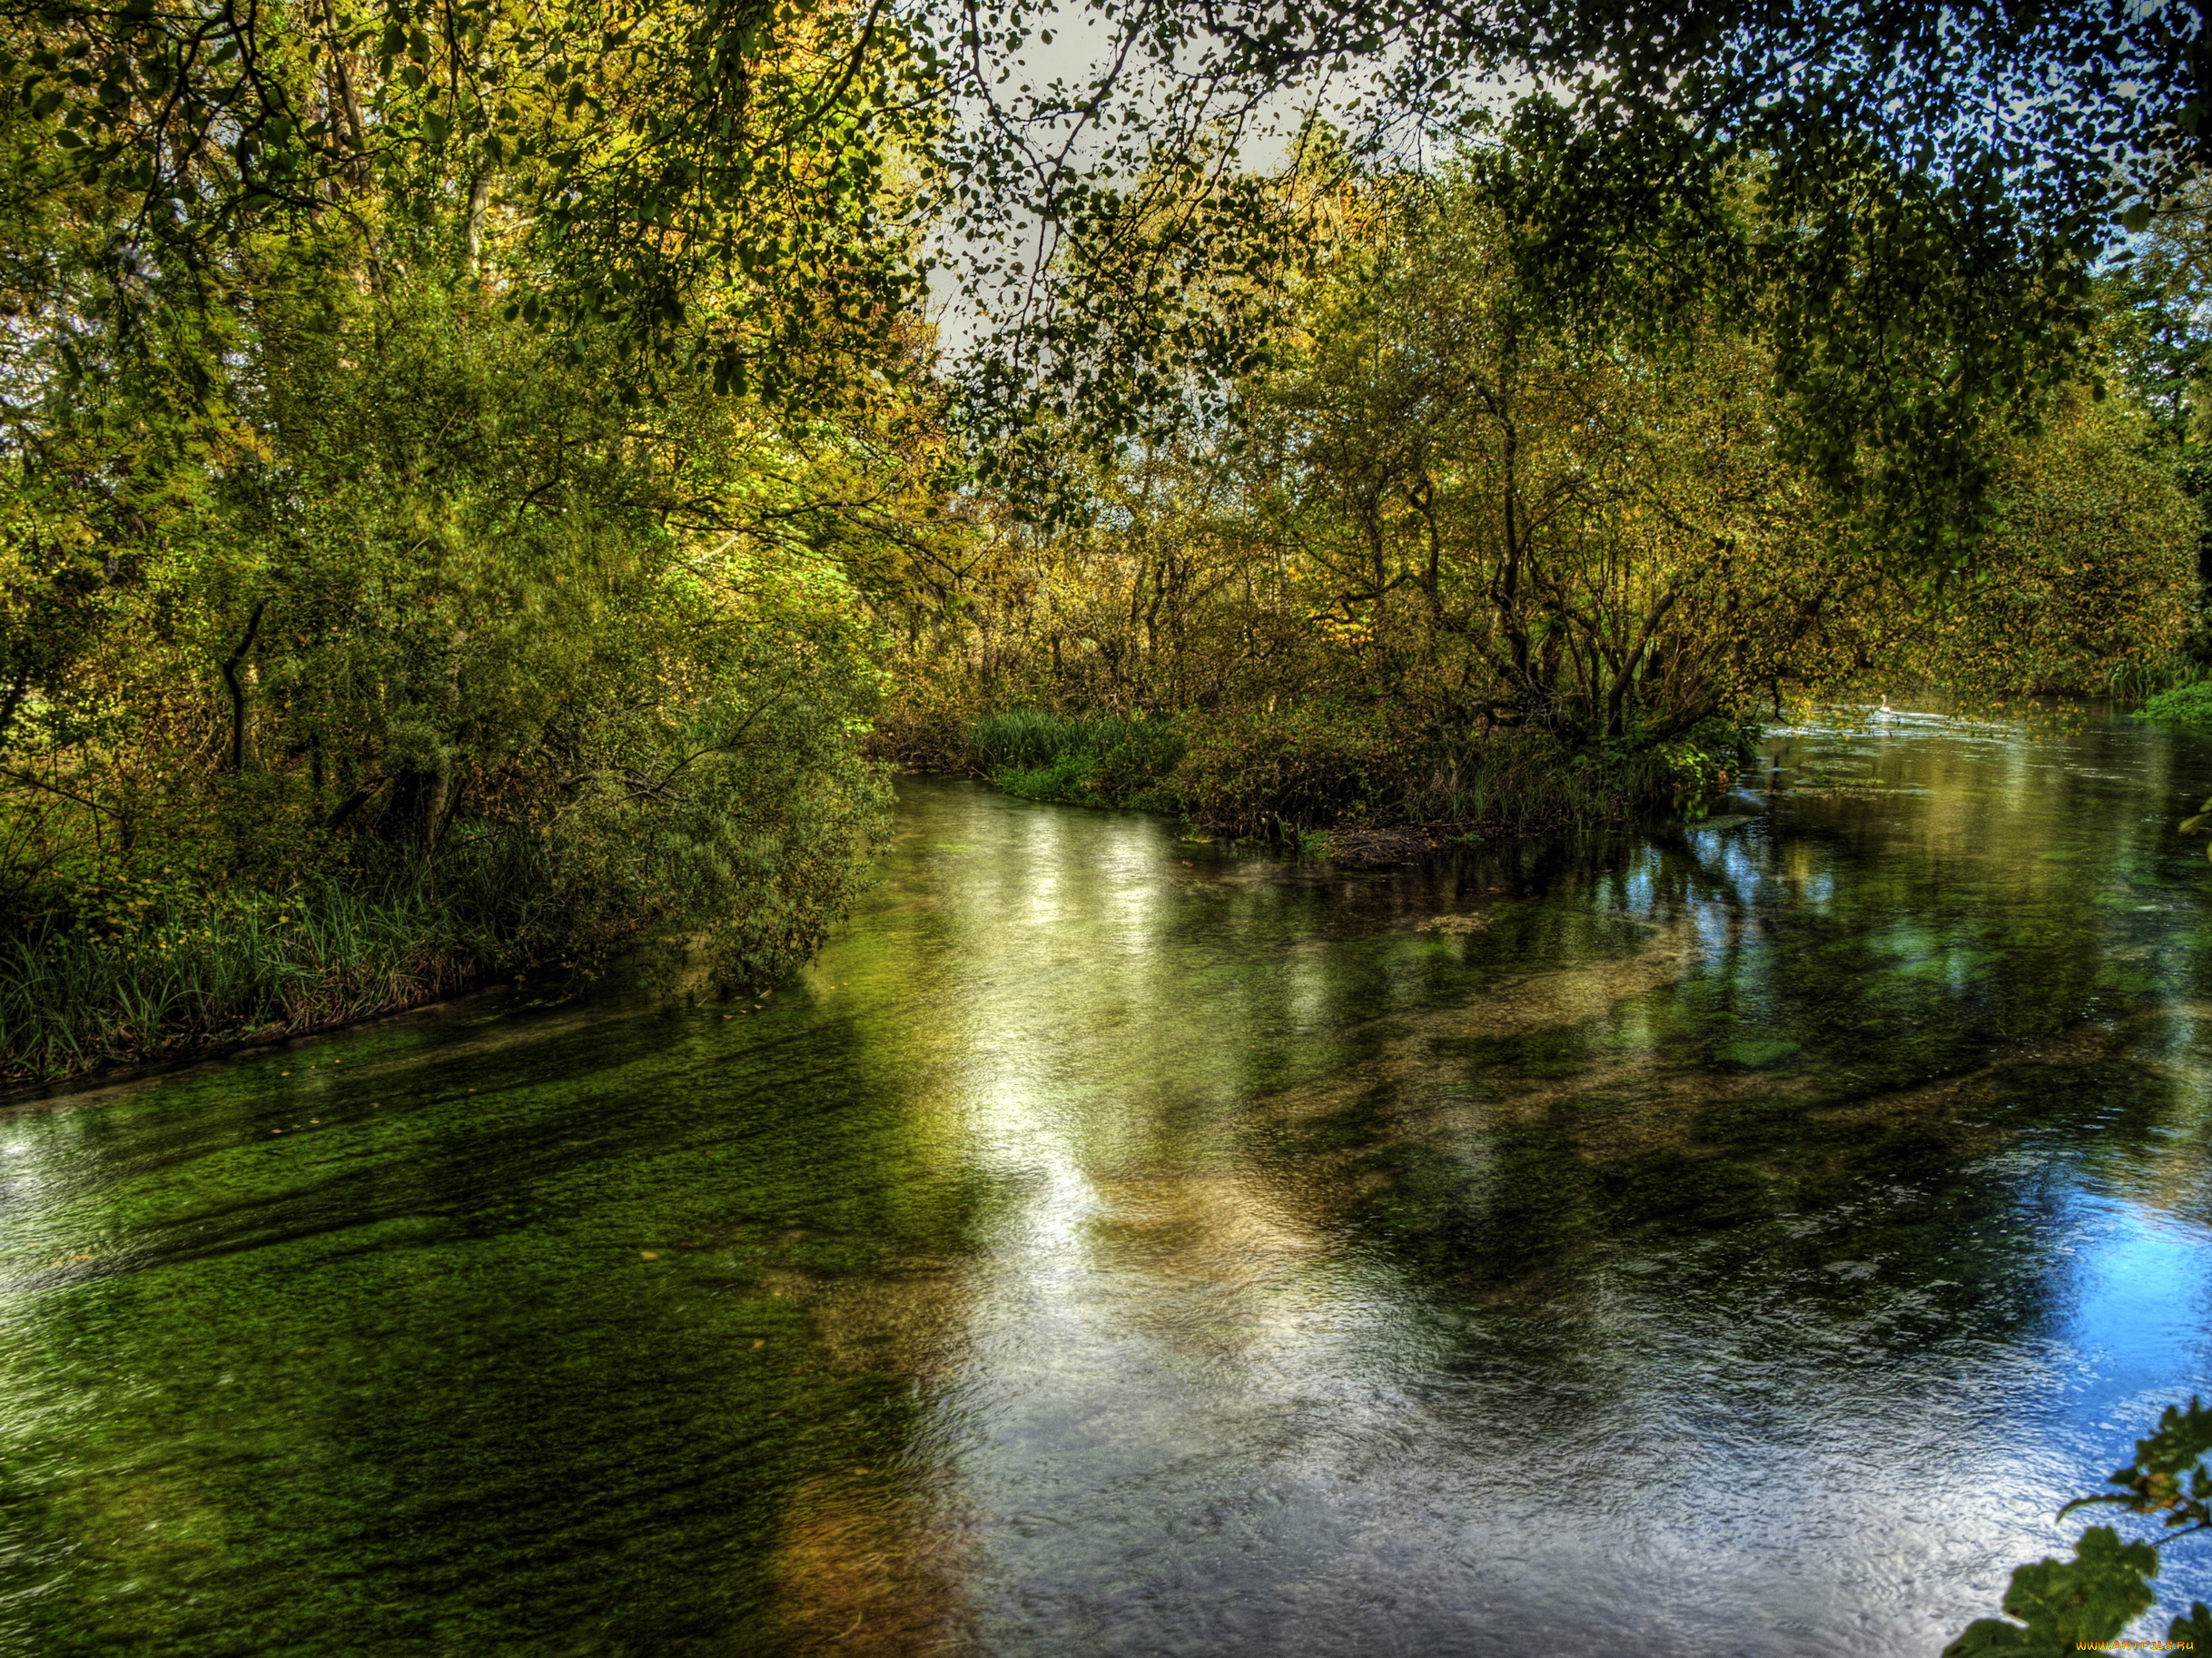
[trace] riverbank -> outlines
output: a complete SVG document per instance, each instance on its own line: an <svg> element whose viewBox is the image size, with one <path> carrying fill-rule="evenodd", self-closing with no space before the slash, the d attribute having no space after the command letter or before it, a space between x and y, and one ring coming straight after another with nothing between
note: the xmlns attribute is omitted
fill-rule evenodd
<svg viewBox="0 0 2212 1658"><path fill-rule="evenodd" d="M1622 737L1575 748L1545 732L1443 733L1395 718L1388 708L1353 713L1308 709L1139 718L1016 707L967 718L918 716L894 709L875 740L879 752L911 769L973 776L1022 798L1071 804L1148 810L1178 814L1201 834L1274 843L1304 854L1370 862L1509 835L1554 833L1672 808L1711 793L1751 761L1757 729L1714 716L1674 738Z"/></svg>
<svg viewBox="0 0 2212 1658"><path fill-rule="evenodd" d="M0 942L0 1088L30 1086L330 1029L443 1000L521 972L596 961L638 940L654 917L645 908L604 901L531 858L526 844L497 836L462 843L432 863L389 857L372 870L338 869L281 892L202 889L183 874L109 884ZM1447 741L1373 714L1361 720L1293 710L1232 720L1128 718L1016 708L929 731L894 714L874 742L911 769L967 775L1031 801L1151 811L1180 817L1200 833L1352 864L1394 864L1457 844L1558 832L1672 808L1705 793L1745 763L1752 733L1715 721L1674 742L1622 741L1575 751L1536 733ZM819 938L785 940L765 950L754 977L790 971Z"/></svg>
<svg viewBox="0 0 2212 1658"><path fill-rule="evenodd" d="M577 904L513 845L459 849L434 866L398 860L378 870L337 872L283 892L197 889L188 878L122 884L82 895L72 913L45 915L0 940L0 1087L33 1086L303 1035L432 1003L531 970L596 958L636 938L644 920Z"/></svg>

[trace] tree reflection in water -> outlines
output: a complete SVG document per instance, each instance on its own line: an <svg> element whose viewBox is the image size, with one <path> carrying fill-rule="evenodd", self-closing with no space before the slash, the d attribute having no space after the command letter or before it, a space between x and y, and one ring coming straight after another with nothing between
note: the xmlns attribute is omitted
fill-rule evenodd
<svg viewBox="0 0 2212 1658"><path fill-rule="evenodd" d="M2207 1313L2204 864L2171 834L2171 800L2207 793L2212 753L2116 721L2058 739L1911 716L1780 739L1773 774L1704 824L1358 873L1178 844L1162 820L1032 805L954 782L909 781L884 883L815 970L757 1014L609 992L554 1010L488 1000L272 1056L176 1075L0 1123L0 1239L18 1310L1 1326L5 1651L628 1653L1923 1653L1992 1603L2013 1563L2057 1540L2056 1502L2095 1483L2166 1400L2203 1385ZM2212 1593L2185 1557L2168 1596Z"/></svg>

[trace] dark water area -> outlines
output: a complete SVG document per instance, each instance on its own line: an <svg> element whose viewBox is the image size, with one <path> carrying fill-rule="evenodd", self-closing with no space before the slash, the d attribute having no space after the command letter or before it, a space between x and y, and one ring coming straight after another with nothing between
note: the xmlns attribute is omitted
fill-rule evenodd
<svg viewBox="0 0 2212 1658"><path fill-rule="evenodd" d="M2102 1479L2164 1404L2212 1386L2212 866L2172 825L2212 788L2212 743L2115 718L2058 735L1906 715L1784 734L1770 771L1703 823L1567 845L1513 845L1380 872L1290 865L1179 838L1166 820L1030 804L954 781L909 780L881 884L812 970L761 1003L681 1005L610 984L554 1007L509 992L340 1036L0 1112L0 1653L571 1658L752 1655L1927 1654L1997 1601L2011 1566L2073 1535L2051 1513ZM2211 1539L2174 1548L2166 1599L2212 1598Z"/></svg>

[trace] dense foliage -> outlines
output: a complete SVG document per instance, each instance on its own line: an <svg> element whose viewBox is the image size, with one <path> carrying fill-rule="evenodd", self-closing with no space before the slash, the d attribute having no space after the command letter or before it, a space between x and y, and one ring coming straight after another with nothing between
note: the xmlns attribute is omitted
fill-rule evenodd
<svg viewBox="0 0 2212 1658"><path fill-rule="evenodd" d="M376 35L361 18L312 7L253 23L174 15L44 21L15 64L25 94L1 106L16 217L5 236L9 329L0 439L0 1067L49 1074L198 1039L301 1026L421 998L512 969L593 958L647 932L700 950L723 982L755 983L805 958L849 902L878 831L886 785L857 749L883 684L875 631L850 581L884 542L884 504L929 476L927 421L891 389L913 355L896 198L859 112L882 90L813 42L758 44L756 87L688 219L639 179L649 133L674 174L677 120L717 122L667 77L691 36L645 26L629 50L581 52L502 13L476 34ZM431 94L467 82L484 118L464 140ZM751 236L777 238L778 281L760 281Z"/></svg>
<svg viewBox="0 0 2212 1658"><path fill-rule="evenodd" d="M1666 333L1565 326L1516 261L1513 213L1556 157L1494 145L1439 179L1380 178L1337 204L1344 233L1218 421L1109 457L1081 479L1091 510L1081 523L986 527L957 593L913 596L904 695L890 728L912 751L1023 774L1019 786L1069 799L1175 797L1204 824L1238 834L1385 820L1459 827L1553 821L1695 789L1734 765L1742 724L1842 686L1934 686L1988 699L2037 691L2097 691L2176 656L2197 613L2197 512L2135 395L2079 381L2059 390L2032 427L1995 412L1951 435L1987 475L1988 522L1967 558L1936 573L1897 522L1927 504L1918 491L1838 475L1793 438L1786 311L1684 302ZM1029 706L1178 725L1150 769L1103 759L1091 735L1010 769L989 712ZM1748 236L1771 209L1752 173L1737 196Z"/></svg>
<svg viewBox="0 0 2212 1658"><path fill-rule="evenodd" d="M1042 796L1169 808L1237 834L1549 824L1695 794L1738 763L1748 719L1847 684L1935 684L1992 696L2169 676L2197 613L2188 330L2198 40L2161 12L1713 7L1654 35L1636 8L1100 8L1097 64L1069 78L1032 62L1076 15L950 5L284 0L273 5L0 6L0 1049L9 1072L47 1075L209 1037L311 1024L650 937L705 952L723 983L756 983L806 955L851 898L880 824L885 758L967 765ZM1259 171L1247 150L1289 90L1339 105ZM926 299L934 258L963 301L961 351L941 357ZM1473 113L1488 75L1550 76L1501 122ZM2126 273L2095 269L2120 225L2150 223L2153 249Z"/></svg>
<svg viewBox="0 0 2212 1658"><path fill-rule="evenodd" d="M605 947L654 917L703 932L725 976L753 980L804 958L849 896L883 790L852 747L877 694L870 632L836 571L765 558L744 537L685 529L677 520L692 493L771 471L776 457L720 406L670 411L663 443L647 444L588 370L546 364L539 344L469 298L429 290L339 310L265 295L256 366L223 447L198 466L164 466L147 534L122 547L66 543L68 491L38 523L48 579L17 617L25 643L54 642L46 617L65 611L74 648L34 686L19 666L6 740L5 901L24 929L8 966L8 1033L50 1065L101 1051L102 1002L53 994L52 972L84 976L101 957L161 980L120 1024L208 1033L246 1017L204 988L205 931L253 927L267 913L320 915L336 890L426 886L447 923L376 970L425 993L494 969ZM257 952L302 943L291 995L256 998L252 1018L287 1024L350 1009L342 990L372 965L278 927ZM25 516L42 486L67 484L25 468Z"/></svg>

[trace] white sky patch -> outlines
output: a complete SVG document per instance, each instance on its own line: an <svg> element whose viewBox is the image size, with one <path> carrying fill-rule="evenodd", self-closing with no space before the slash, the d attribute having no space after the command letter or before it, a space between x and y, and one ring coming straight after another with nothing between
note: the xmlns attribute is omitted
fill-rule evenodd
<svg viewBox="0 0 2212 1658"><path fill-rule="evenodd" d="M1301 132L1318 119L1371 144L1378 157L1428 167L1446 160L1457 137L1410 123L1385 129L1379 116L1389 77L1402 64L1397 53L1326 65L1268 90L1222 75L1202 42L1164 64L1127 42L1121 16L1094 4L1054 6L1038 13L1020 51L970 58L971 73L992 91L988 100L973 91L953 104L953 121L963 131L996 127L1020 136L1028 167L1021 201L999 207L980 233L945 223L934 239L928 307L946 357L957 365L991 332L1047 301L1045 285L1065 228L1050 208L1071 178L1123 188L1133 182L1151 146L1229 140L1224 170L1249 176L1278 175L1292 163ZM1450 97L1463 108L1501 112L1534 88L1526 77L1490 80L1469 71Z"/></svg>

